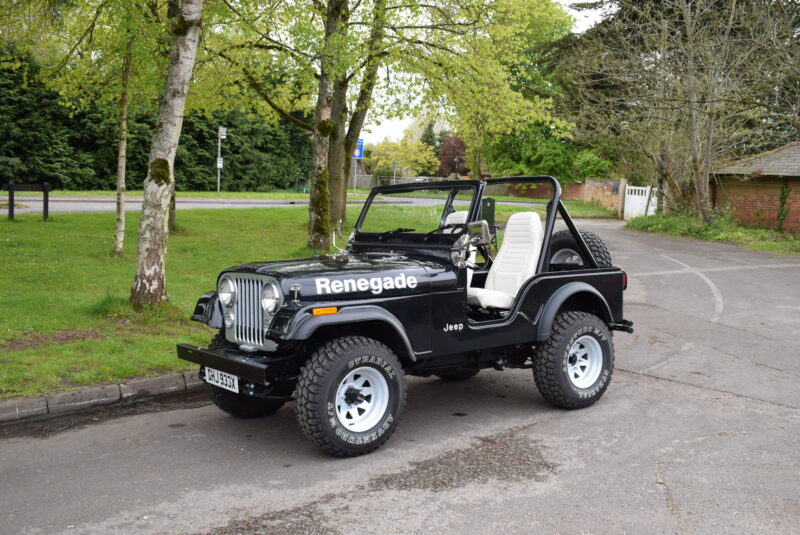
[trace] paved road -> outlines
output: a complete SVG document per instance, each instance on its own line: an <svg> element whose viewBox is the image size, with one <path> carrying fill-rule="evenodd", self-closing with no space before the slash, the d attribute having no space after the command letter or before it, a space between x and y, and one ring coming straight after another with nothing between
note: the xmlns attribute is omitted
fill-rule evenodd
<svg viewBox="0 0 800 535"><path fill-rule="evenodd" d="M263 208L274 207L307 206L308 200L253 199L241 198L195 198L177 197L176 208L180 210L201 208L208 209ZM49 204L49 212L53 214L83 212L116 212L115 198L107 196L51 196ZM15 202L25 206L14 209L16 214L42 214L43 202L40 196L18 196ZM417 197L404 197L392 199L377 200L376 203L381 204L387 203L420 206L442 205L440 199ZM126 199L126 212L141 211L142 199L139 197ZM360 206L366 201L366 194L352 195L347 204ZM469 202L456 200L454 204L466 206ZM1 208L0 217L7 215L7 208ZM500 202L497 204L510 205L521 204L513 202ZM542 205L546 203L520 201L526 204L534 204Z"/></svg>
<svg viewBox="0 0 800 535"><path fill-rule="evenodd" d="M241 198L195 198L177 197L176 202L176 208L180 210L201 208L212 209L259 208L299 206L308 206L308 200L253 199ZM49 204L49 212L53 214L62 213L87 212L116 212L115 198L107 196L51 196ZM40 196L36 197L28 196L17 196L15 202L25 206L14 209L16 214L23 214L30 213L41 214L43 209L43 202ZM442 201L437 199L404 197L400 199L392 199L392 203L417 206L440 205ZM142 199L139 197L126 199L126 212L141 211ZM360 194L355 196L351 195L348 204L353 205L363 205L367 195ZM2 208L0 212L0 216L7 216L7 208ZM379 200L375 202L382 204L389 201ZM457 200L456 204L468 204Z"/></svg>
<svg viewBox="0 0 800 535"><path fill-rule="evenodd" d="M601 234L609 243L616 262L630 272L626 316L637 322L635 335L616 334L617 368L606 396L591 408L579 411L554 410L538 395L529 371L484 372L462 384L445 384L433 379L410 379L408 408L402 425L386 446L374 454L358 459L334 459L321 454L297 429L291 404L265 420L237 421L208 406L126 416L43 438L0 439L0 533L267 533L271 535L295 533L616 533L797 533L800 522L800 358L797 341L800 323L800 258L744 250L731 246L660 237L623 231L616 222L587 222L584 226Z"/></svg>

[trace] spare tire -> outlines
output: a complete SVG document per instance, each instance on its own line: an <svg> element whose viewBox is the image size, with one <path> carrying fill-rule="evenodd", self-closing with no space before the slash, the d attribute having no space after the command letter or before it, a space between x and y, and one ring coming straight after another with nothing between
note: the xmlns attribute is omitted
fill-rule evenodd
<svg viewBox="0 0 800 535"><path fill-rule="evenodd" d="M568 229L556 232L552 235L550 247L550 264L565 264L584 265L577 243L572 234ZM584 230L579 230L581 236L595 259L599 267L612 267L612 259L607 247L601 238L592 232Z"/></svg>

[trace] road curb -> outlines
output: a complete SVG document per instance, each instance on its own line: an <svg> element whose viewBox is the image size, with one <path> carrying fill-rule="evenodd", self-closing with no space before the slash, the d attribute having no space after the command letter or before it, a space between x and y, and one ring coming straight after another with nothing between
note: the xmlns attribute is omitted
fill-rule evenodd
<svg viewBox="0 0 800 535"><path fill-rule="evenodd" d="M135 379L115 384L89 387L84 389L57 393L43 397L13 399L0 402L0 424L18 422L32 418L44 418L50 416L60 416L77 413L98 406L137 401L195 392L203 388L203 384L196 371L192 371L149 378Z"/></svg>

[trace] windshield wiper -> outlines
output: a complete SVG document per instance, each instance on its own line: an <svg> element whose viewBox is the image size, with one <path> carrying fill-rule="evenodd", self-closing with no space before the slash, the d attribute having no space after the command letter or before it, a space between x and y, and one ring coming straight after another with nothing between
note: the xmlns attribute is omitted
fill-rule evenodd
<svg viewBox="0 0 800 535"><path fill-rule="evenodd" d="M376 239L380 239L388 235L399 233L412 232L416 230L417 229L411 228L406 228L400 227L395 229L383 232L379 234L376 238Z"/></svg>

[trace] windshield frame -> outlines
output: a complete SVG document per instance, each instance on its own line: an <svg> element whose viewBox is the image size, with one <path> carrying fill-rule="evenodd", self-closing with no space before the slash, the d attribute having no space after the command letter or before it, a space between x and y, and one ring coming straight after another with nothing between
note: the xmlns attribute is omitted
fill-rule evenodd
<svg viewBox="0 0 800 535"><path fill-rule="evenodd" d="M361 226L369 211L376 197L385 193L404 193L431 190L452 190L472 190L472 197L467 220L471 221L477 218L480 207L479 203L486 182L478 180L460 181L442 181L423 183L410 183L376 187L372 189L367 200L364 205L353 229L356 236L365 234L371 235L376 233L361 232ZM449 195L443 206L443 212L452 204L452 195ZM423 231L415 234L425 234Z"/></svg>

